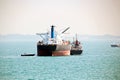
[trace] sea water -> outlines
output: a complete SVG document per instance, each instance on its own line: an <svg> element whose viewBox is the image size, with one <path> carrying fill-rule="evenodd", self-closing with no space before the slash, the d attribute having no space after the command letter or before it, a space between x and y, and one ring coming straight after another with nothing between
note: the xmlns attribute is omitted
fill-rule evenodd
<svg viewBox="0 0 120 80"><path fill-rule="evenodd" d="M114 48L110 46L111 42L106 40L96 40L98 41L92 40L88 40L86 41L82 41L83 51L84 52L80 55L66 56L50 57L52 56L47 57L29 56L20 56L21 54L26 53L35 53L36 55L37 51L36 44L38 42L32 41L0 41L0 80L120 80L120 48Z"/></svg>

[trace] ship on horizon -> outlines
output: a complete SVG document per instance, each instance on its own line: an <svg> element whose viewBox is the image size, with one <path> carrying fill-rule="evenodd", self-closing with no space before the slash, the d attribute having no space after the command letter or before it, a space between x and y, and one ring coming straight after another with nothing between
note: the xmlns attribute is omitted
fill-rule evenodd
<svg viewBox="0 0 120 80"><path fill-rule="evenodd" d="M111 44L111 47L120 47L120 44Z"/></svg>

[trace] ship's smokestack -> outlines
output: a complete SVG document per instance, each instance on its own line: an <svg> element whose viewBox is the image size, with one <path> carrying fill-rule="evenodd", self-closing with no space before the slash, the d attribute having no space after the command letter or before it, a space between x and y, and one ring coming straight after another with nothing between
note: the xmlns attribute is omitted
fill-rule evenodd
<svg viewBox="0 0 120 80"><path fill-rule="evenodd" d="M54 26L52 24L51 29L51 38L54 38Z"/></svg>

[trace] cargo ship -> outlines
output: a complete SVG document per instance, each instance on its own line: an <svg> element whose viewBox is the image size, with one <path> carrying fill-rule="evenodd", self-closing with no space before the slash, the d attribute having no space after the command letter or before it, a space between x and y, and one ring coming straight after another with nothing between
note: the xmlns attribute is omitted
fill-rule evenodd
<svg viewBox="0 0 120 80"><path fill-rule="evenodd" d="M71 55L79 55L83 52L82 47L80 41L78 41L77 37L77 33L76 35L76 39L75 42L73 38L73 40L71 48Z"/></svg>
<svg viewBox="0 0 120 80"><path fill-rule="evenodd" d="M38 35L43 39L40 41L38 41L37 46L37 56L69 56L70 55L71 45L69 41L66 41L61 38L61 34L65 33L70 27L67 28L59 34L58 35L58 31L57 33L54 28L56 27L52 25L51 28L51 30L46 33L37 33L37 35Z"/></svg>

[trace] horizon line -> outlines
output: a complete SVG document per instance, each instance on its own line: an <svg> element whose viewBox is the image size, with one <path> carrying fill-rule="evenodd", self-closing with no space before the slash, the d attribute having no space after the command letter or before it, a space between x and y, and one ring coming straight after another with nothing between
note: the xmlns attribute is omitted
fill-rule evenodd
<svg viewBox="0 0 120 80"><path fill-rule="evenodd" d="M111 36L120 37L120 35L107 34L81 34L77 33L77 35L82 36ZM36 35L36 33L34 34L24 34L18 33L14 33L12 34L0 34L0 36L7 36L11 35L9 36L14 35L25 35L23 36L28 35ZM69 35L76 35L74 34L66 34Z"/></svg>

